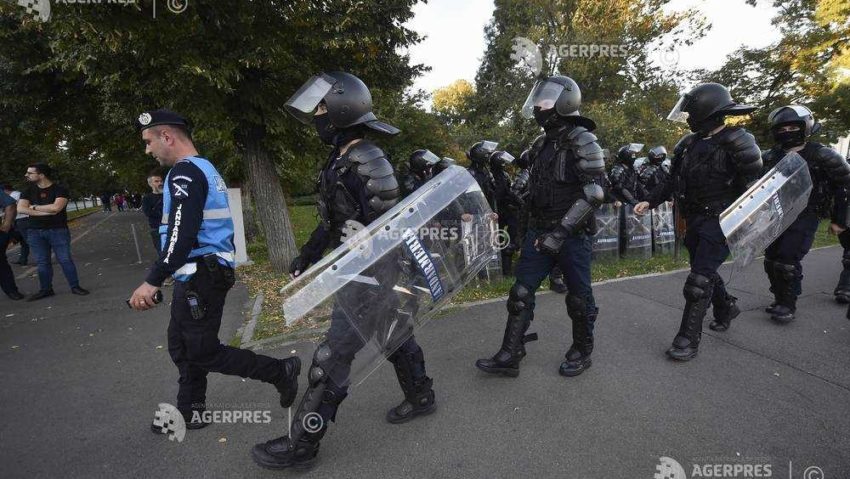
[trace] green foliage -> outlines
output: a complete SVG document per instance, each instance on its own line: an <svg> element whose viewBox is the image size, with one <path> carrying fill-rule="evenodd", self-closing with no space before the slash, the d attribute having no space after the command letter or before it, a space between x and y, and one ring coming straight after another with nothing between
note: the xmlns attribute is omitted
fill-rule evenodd
<svg viewBox="0 0 850 479"><path fill-rule="evenodd" d="M397 96L424 67L412 64L400 50L419 41L418 34L402 26L412 15L413 0L387 2L382 0L317 3L313 1L218 2L198 0L177 16L163 11L155 21L152 16L153 1L141 1L136 8L111 5L54 5L52 21L43 24L29 19L17 5L0 5L0 73L3 77L3 110L0 114L0 134L4 140L20 129L32 136L16 142L14 171L18 171L23 158L35 156L75 166L86 164L104 172L104 179L137 186L154 163L144 157L139 136L132 126L133 119L144 109L166 107L183 113L195 122L195 140L201 153L211 158L232 181L246 178L240 155L249 142L256 142L271 153L284 184L296 195L312 188L313 170L327 153L311 132L284 112L283 103L313 72L343 69L359 76L371 87Z"/></svg>
<svg viewBox="0 0 850 479"><path fill-rule="evenodd" d="M596 121L601 144L613 150L628 142L641 142L650 145L662 144L671 147L679 139L681 131L662 121L676 99L679 88L674 79L685 79L683 74L663 72L656 57L662 51L693 42L704 34L706 24L691 10L678 13L665 13L664 8L670 0L615 0L603 2L592 0L533 1L498 0L492 21L485 29L487 48L476 78L476 94L472 101L471 122L478 138L497 139L511 151L520 152L541 132L538 126L520 116L519 111L536 79L528 68L518 67L511 57L514 37L523 37L534 41L542 54L542 77L557 73L569 75L581 86L583 99L582 113ZM616 45L616 53L604 56L576 53L575 46ZM664 48L659 47L662 37L667 40ZM457 139L470 140L458 134Z"/></svg>
<svg viewBox="0 0 850 479"><path fill-rule="evenodd" d="M741 48L729 56L725 64L715 72L703 72L703 80L716 81L729 86L736 100L759 106L753 116L744 121L744 125L759 137L760 143L765 148L773 142L769 134L767 116L773 109L790 104L802 104L808 106L823 125L820 140L830 143L850 130L850 49L850 4L840 0L808 0L770 1L779 12L772 22L783 35L777 43L761 49Z"/></svg>
<svg viewBox="0 0 850 479"><path fill-rule="evenodd" d="M435 90L432 94L432 109L444 122L451 125L463 123L471 106L471 102L475 94L475 90L472 84L465 80L460 79L445 87Z"/></svg>

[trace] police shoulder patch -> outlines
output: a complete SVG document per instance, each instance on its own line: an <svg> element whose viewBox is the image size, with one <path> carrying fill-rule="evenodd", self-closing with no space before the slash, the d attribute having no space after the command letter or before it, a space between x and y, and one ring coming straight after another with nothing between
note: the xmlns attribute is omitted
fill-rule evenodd
<svg viewBox="0 0 850 479"><path fill-rule="evenodd" d="M225 182L221 176L216 175L214 178L215 184L216 182L216 187L217 191L221 192L225 192L227 189L226 183Z"/></svg>
<svg viewBox="0 0 850 479"><path fill-rule="evenodd" d="M171 185L174 196L180 198L187 198L189 195L189 187L188 183L182 182L184 183L178 183L177 181L173 181Z"/></svg>

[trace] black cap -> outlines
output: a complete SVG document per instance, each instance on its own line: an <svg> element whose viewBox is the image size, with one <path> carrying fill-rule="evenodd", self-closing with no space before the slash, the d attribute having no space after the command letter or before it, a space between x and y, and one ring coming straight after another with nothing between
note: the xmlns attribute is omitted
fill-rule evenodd
<svg viewBox="0 0 850 479"><path fill-rule="evenodd" d="M165 109L157 109L159 110L146 111L140 114L135 121L136 128L140 131L156 126L163 125L173 125L181 127L190 132L191 128L189 121L182 116L172 111Z"/></svg>

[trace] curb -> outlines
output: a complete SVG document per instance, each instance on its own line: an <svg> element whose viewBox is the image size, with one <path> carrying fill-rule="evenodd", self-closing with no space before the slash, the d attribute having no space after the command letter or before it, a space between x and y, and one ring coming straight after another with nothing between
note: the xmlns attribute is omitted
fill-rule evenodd
<svg viewBox="0 0 850 479"><path fill-rule="evenodd" d="M261 292L255 298L250 314L251 316L248 322L243 328L241 336L241 343L243 347L250 348L257 342L252 341L257 322L262 309L264 296Z"/></svg>

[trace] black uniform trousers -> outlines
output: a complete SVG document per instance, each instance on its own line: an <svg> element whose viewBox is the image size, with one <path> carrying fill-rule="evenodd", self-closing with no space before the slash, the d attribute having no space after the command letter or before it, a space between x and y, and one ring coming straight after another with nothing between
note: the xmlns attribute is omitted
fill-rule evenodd
<svg viewBox="0 0 850 479"><path fill-rule="evenodd" d="M817 214L804 212L764 251L766 260L792 265L796 268L797 273L793 286L796 296L802 295L802 260L812 247L819 223Z"/></svg>
<svg viewBox="0 0 850 479"><path fill-rule="evenodd" d="M697 214L693 214L686 217L687 227L684 242L689 254L691 272L709 278L712 282L712 303L715 307L725 304L727 293L724 282L718 271L720 267L730 254L726 239L720 227L719 217Z"/></svg>
<svg viewBox="0 0 850 479"><path fill-rule="evenodd" d="M205 410L207 379L208 372L216 372L255 379L270 383L277 383L282 377L282 369L277 359L222 344L218 337L226 295L234 283L233 269L220 265L212 272L202 260L197 266L197 271L189 281L175 281L170 323L168 327L168 347L170 355L179 372L177 407L185 416L196 410ZM193 318L188 300L189 296L197 296L205 313L202 319Z"/></svg>

